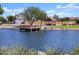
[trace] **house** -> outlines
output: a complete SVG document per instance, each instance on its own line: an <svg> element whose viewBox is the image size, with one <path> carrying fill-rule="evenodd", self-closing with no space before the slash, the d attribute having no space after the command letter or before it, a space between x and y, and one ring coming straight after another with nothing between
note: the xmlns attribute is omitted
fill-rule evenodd
<svg viewBox="0 0 79 59"><path fill-rule="evenodd" d="M47 21L46 24L47 25L56 25L56 20L51 17L49 17L45 20Z"/></svg>
<svg viewBox="0 0 79 59"><path fill-rule="evenodd" d="M21 20L17 19L15 20L15 24L21 24L25 21L23 20Z"/></svg>
<svg viewBox="0 0 79 59"><path fill-rule="evenodd" d="M76 25L76 22L74 21L66 21L68 22L57 21L54 19L49 17L47 23L47 25L54 25L58 26L65 25L63 26L70 25Z"/></svg>
<svg viewBox="0 0 79 59"><path fill-rule="evenodd" d="M64 23L66 23L66 25L76 25L76 22L74 21L69 21Z"/></svg>
<svg viewBox="0 0 79 59"><path fill-rule="evenodd" d="M67 17L72 21L78 19L79 19L79 17Z"/></svg>
<svg viewBox="0 0 79 59"><path fill-rule="evenodd" d="M24 23L24 18L22 14L17 14L19 15L15 15L16 19L14 22L16 24L20 24Z"/></svg>
<svg viewBox="0 0 79 59"><path fill-rule="evenodd" d="M56 22L56 26L60 26L64 24L62 23L64 22L58 21Z"/></svg>

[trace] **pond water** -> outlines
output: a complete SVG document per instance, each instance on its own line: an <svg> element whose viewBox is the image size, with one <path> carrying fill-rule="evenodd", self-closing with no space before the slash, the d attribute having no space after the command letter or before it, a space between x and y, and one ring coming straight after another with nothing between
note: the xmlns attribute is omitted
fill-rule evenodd
<svg viewBox="0 0 79 59"><path fill-rule="evenodd" d="M58 49L64 51L70 51L74 49L74 48L79 46L79 31L65 30L67 31L63 30L60 30L56 31L58 30L45 31L31 32L21 32L17 29L0 29L0 47L13 47L18 45L19 46L30 48L33 48L37 50L45 50L49 48L53 48Z"/></svg>

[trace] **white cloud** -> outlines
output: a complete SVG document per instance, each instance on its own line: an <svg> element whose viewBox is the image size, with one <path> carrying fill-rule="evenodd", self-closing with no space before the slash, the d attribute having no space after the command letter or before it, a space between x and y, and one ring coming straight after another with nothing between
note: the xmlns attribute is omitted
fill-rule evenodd
<svg viewBox="0 0 79 59"><path fill-rule="evenodd" d="M58 5L57 4L57 8L69 8L74 6L76 4L68 4L64 6Z"/></svg>
<svg viewBox="0 0 79 59"><path fill-rule="evenodd" d="M48 14L48 17L53 17L54 14Z"/></svg>
<svg viewBox="0 0 79 59"><path fill-rule="evenodd" d="M48 14L49 17L53 17L55 15L59 15L59 17L63 17L71 15L70 13L64 12L55 12L57 13L52 13Z"/></svg>
<svg viewBox="0 0 79 59"><path fill-rule="evenodd" d="M7 7L3 7L4 11L4 14L7 13L11 15L14 15L19 13L23 11L24 9L25 8L20 8L14 9L10 9Z"/></svg>
<svg viewBox="0 0 79 59"><path fill-rule="evenodd" d="M49 10L47 11L46 12L49 17L52 17L56 11L54 10Z"/></svg>
<svg viewBox="0 0 79 59"><path fill-rule="evenodd" d="M6 7L3 7L4 11L7 12L11 12L11 10Z"/></svg>
<svg viewBox="0 0 79 59"><path fill-rule="evenodd" d="M46 11L48 14L53 13L56 11L54 10L50 10Z"/></svg>
<svg viewBox="0 0 79 59"><path fill-rule="evenodd" d="M61 16L65 14L64 12L59 12L61 13L57 13L57 15Z"/></svg>
<svg viewBox="0 0 79 59"><path fill-rule="evenodd" d="M23 8L19 8L17 9L13 9L13 12L21 12L25 9Z"/></svg>
<svg viewBox="0 0 79 59"><path fill-rule="evenodd" d="M58 15L61 17L69 16L71 14L69 13L64 12L60 12L55 14Z"/></svg>
<svg viewBox="0 0 79 59"><path fill-rule="evenodd" d="M56 8L63 9L68 11L69 10L74 10L79 9L79 6L74 3L70 4L68 4L64 6L59 5L58 4Z"/></svg>
<svg viewBox="0 0 79 59"><path fill-rule="evenodd" d="M56 9L57 8L62 8L61 5L57 5Z"/></svg>

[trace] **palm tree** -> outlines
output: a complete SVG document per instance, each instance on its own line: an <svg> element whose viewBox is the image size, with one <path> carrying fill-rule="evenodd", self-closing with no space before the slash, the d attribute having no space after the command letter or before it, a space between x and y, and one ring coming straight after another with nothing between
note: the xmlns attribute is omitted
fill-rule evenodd
<svg viewBox="0 0 79 59"><path fill-rule="evenodd" d="M4 12L4 10L1 6L0 4L0 14L1 16Z"/></svg>

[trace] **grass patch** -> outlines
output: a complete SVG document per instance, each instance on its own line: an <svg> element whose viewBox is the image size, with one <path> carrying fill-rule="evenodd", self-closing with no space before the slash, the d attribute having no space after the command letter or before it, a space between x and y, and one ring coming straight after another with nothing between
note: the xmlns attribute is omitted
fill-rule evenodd
<svg viewBox="0 0 79 59"><path fill-rule="evenodd" d="M75 48L72 52L73 53L68 53L64 51L62 51L55 49L52 48L48 49L47 50L42 52L43 51L39 51L46 54L39 54L38 51L37 51L33 49L32 49L28 48L30 49L26 48L16 47L14 48L0 48L0 55L79 55L79 48Z"/></svg>
<svg viewBox="0 0 79 59"><path fill-rule="evenodd" d="M47 49L47 50L42 52L41 50L40 52L44 53L44 54L37 53L39 52L33 49L30 49L18 47L14 47L16 48L0 48L0 55L45 55L43 54L47 55L64 55L65 53L58 50L51 48L53 49Z"/></svg>
<svg viewBox="0 0 79 59"><path fill-rule="evenodd" d="M50 26L47 28L79 28L79 26L77 25L72 25L68 26Z"/></svg>
<svg viewBox="0 0 79 59"><path fill-rule="evenodd" d="M74 55L79 55L79 48L75 48L73 52Z"/></svg>
<svg viewBox="0 0 79 59"><path fill-rule="evenodd" d="M44 52L48 55L65 55L65 52L61 51L51 48L49 49Z"/></svg>
<svg viewBox="0 0 79 59"><path fill-rule="evenodd" d="M37 55L38 54L37 51L36 51L32 49L23 48L19 47L14 47L16 48L0 48L0 55Z"/></svg>

